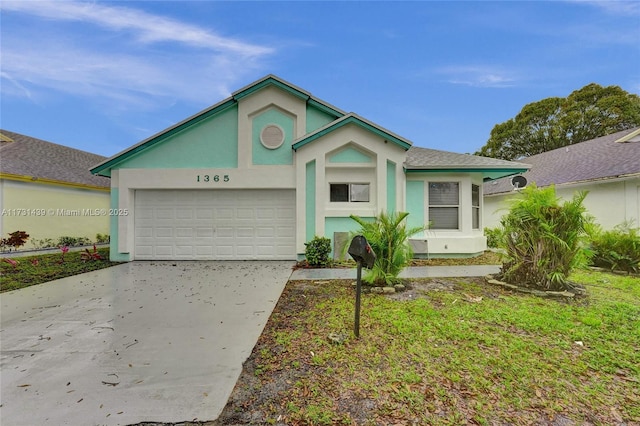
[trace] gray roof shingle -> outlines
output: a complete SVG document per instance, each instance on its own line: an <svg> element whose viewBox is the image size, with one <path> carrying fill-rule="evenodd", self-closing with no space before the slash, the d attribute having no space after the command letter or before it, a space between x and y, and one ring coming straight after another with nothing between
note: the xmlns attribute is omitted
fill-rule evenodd
<svg viewBox="0 0 640 426"><path fill-rule="evenodd" d="M405 168L408 170L433 169L449 169L456 168L473 169L512 168L516 167L521 168L528 166L525 164L503 160L467 154L462 154L426 148L412 146L407 153L407 158L405 162Z"/></svg>
<svg viewBox="0 0 640 426"><path fill-rule="evenodd" d="M615 142L640 129L639 127L556 149L519 160L532 166L530 170L523 174L527 179L529 183L535 182L538 187L553 185L583 182L620 177L628 175L640 174L640 142L635 137L626 142ZM508 177L484 184L484 194L488 195L508 192L513 189Z"/></svg>
<svg viewBox="0 0 640 426"><path fill-rule="evenodd" d="M87 185L106 188L110 188L110 178L92 175L89 170L91 166L104 160L106 157L45 141L6 130L0 129L0 134L4 136L0 145L0 172L2 173L33 177L43 179L49 179L69 183Z"/></svg>

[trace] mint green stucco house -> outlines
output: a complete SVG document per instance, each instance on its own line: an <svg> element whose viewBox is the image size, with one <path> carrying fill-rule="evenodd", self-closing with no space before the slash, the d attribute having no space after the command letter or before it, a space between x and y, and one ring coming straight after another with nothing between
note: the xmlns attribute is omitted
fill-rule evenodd
<svg viewBox="0 0 640 426"><path fill-rule="evenodd" d="M417 256L470 256L481 252L487 247L482 224L482 182L525 171L528 167L518 163L414 147L410 141L353 113L346 113L276 76L269 75L233 93L231 97L143 141L95 166L91 173L111 178L111 208L115 214L111 216L111 256L113 260L269 259L292 260L303 258L305 243L317 235L334 238L357 228L350 214L371 218L381 211L409 211L408 225L430 224L430 229L411 240Z"/></svg>

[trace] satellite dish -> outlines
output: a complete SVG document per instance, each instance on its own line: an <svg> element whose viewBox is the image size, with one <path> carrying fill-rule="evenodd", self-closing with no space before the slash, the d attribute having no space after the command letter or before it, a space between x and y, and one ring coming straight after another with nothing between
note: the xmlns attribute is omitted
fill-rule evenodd
<svg viewBox="0 0 640 426"><path fill-rule="evenodd" d="M527 184L527 180L524 176L520 175L516 175L518 176L514 176L511 180L511 183L515 190L521 189L525 187Z"/></svg>

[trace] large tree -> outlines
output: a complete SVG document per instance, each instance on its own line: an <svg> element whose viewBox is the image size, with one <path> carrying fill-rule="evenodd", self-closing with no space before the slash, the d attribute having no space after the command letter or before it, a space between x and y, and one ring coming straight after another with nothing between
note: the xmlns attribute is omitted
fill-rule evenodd
<svg viewBox="0 0 640 426"><path fill-rule="evenodd" d="M515 117L503 123L495 125L487 142L476 154L489 157L512 160L537 154L568 145L581 142L640 125L640 96L629 93L617 86L603 87L593 83L573 92L566 98L552 97L525 105Z"/></svg>

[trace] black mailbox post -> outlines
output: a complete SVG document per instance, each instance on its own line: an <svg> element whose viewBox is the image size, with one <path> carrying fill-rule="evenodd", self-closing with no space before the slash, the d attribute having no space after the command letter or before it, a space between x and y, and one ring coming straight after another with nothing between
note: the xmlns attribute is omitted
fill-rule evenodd
<svg viewBox="0 0 640 426"><path fill-rule="evenodd" d="M374 252L364 236L360 235L354 237L349 247L348 252L357 264L357 272L356 295L355 310L354 333L357 338L359 338L359 324L360 314L361 292L361 273L363 265L369 269L373 267L376 257Z"/></svg>

